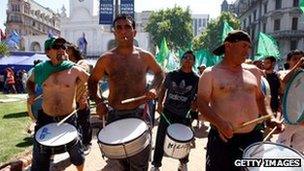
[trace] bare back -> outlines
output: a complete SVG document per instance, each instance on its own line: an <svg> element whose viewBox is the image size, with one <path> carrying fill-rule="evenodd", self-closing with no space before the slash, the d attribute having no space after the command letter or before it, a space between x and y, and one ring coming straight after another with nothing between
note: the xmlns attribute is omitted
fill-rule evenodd
<svg viewBox="0 0 304 171"><path fill-rule="evenodd" d="M75 100L76 84L79 80L83 82L87 81L88 77L88 75L84 70L79 67L74 66L70 69L69 69L55 73L49 76L49 77L43 84L43 102L42 107L45 113L51 116L64 116L69 114L74 111L76 107Z"/></svg>
<svg viewBox="0 0 304 171"><path fill-rule="evenodd" d="M203 98L209 100L212 110L219 115L229 122L235 128L239 126L243 123L251 120L257 118L259 114L259 110L256 98L258 89L258 85L257 78L249 71L242 68L232 71L222 66L219 65L212 68L208 68L201 78L202 85L199 86L199 94L203 95ZM251 125L239 130L235 133L243 133L250 132L256 125Z"/></svg>

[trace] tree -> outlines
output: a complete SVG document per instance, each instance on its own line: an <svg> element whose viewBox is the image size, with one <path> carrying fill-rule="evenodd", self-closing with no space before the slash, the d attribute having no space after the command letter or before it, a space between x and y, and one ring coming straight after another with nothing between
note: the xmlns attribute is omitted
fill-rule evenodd
<svg viewBox="0 0 304 171"><path fill-rule="evenodd" d="M174 8L152 12L146 27L146 31L150 33L153 41L159 46L164 37L166 39L170 50L176 51L180 48L184 49L189 47L193 38L192 25L192 21L190 12L189 7L185 10L180 7L175 6Z"/></svg>
<svg viewBox="0 0 304 171"><path fill-rule="evenodd" d="M223 34L225 23L232 27L233 29L237 29L240 28L240 23L239 21L234 14L228 12L224 12L216 19L211 21L208 25L206 29L201 33L201 35L193 40L193 46L195 50L203 48L204 49L206 49L211 52L223 42Z"/></svg>
<svg viewBox="0 0 304 171"><path fill-rule="evenodd" d="M0 42L0 56L7 56L9 53L9 49L7 45L3 42Z"/></svg>

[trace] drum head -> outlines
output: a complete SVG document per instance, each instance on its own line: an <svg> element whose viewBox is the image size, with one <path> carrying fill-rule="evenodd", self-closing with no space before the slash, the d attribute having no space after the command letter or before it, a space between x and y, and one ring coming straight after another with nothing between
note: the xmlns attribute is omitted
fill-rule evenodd
<svg viewBox="0 0 304 171"><path fill-rule="evenodd" d="M42 127L36 132L35 137L36 141L45 146L54 147L65 145L74 140L78 137L78 133L76 128L72 125L67 123L64 123L59 126L57 126L57 123L50 123L52 124L48 124Z"/></svg>
<svg viewBox="0 0 304 171"><path fill-rule="evenodd" d="M302 164L303 163L304 157L301 153L287 146L270 142L258 142L251 145L245 149L243 154L243 158L250 159L250 158L255 159L300 159ZM249 167L248 170L251 171L274 171L272 170L279 171L303 171L303 168L299 167L267 167L261 166L263 167Z"/></svg>
<svg viewBox="0 0 304 171"><path fill-rule="evenodd" d="M303 160L303 157L301 153L287 146L270 142L258 142L251 145L245 149L243 154L243 158L302 158Z"/></svg>
<svg viewBox="0 0 304 171"><path fill-rule="evenodd" d="M169 137L173 139L179 141L184 142L191 141L189 140L193 139L194 135L191 129L188 127L182 124L176 123L175 124L171 124L167 129L167 133Z"/></svg>
<svg viewBox="0 0 304 171"><path fill-rule="evenodd" d="M291 79L291 80L288 84L284 94L283 101L283 115L286 122L290 124L296 124L304 120L304 71L302 70L301 70L295 74Z"/></svg>
<svg viewBox="0 0 304 171"><path fill-rule="evenodd" d="M123 143L127 143L139 137L147 130L148 130L148 127L146 123L140 119L134 118L126 118L128 119L123 119L115 121L109 124L98 133L98 140L102 143L110 145L119 145Z"/></svg>

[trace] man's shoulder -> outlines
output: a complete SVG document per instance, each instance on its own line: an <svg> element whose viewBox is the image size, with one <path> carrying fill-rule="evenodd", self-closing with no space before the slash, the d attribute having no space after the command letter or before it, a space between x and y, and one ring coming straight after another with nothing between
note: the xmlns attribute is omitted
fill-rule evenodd
<svg viewBox="0 0 304 171"><path fill-rule="evenodd" d="M143 57L155 57L152 55L153 54L148 51L138 47L136 47L135 50L138 54L139 53L140 56Z"/></svg>

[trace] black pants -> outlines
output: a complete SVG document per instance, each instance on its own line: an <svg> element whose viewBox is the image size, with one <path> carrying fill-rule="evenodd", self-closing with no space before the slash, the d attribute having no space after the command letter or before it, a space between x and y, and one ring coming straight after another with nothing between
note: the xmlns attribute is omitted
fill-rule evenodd
<svg viewBox="0 0 304 171"><path fill-rule="evenodd" d="M80 110L78 110L77 115L77 124L79 128L78 128L80 132L82 139L82 143L83 145L87 145L91 144L92 136L92 129L90 121L90 109L88 106L87 108Z"/></svg>
<svg viewBox="0 0 304 171"><path fill-rule="evenodd" d="M245 134L234 134L234 136L226 142L225 142L219 137L219 133L217 131L214 127L212 127L209 133L208 138L207 148L206 161L206 171L241 171L242 169L243 168L234 166L234 161L237 159L242 159L243 151L246 148L250 145L256 142L262 141L263 137L263 135L261 131L257 129Z"/></svg>
<svg viewBox="0 0 304 171"><path fill-rule="evenodd" d="M160 117L160 123L159 123L157 132L155 149L154 152L152 165L153 165L156 167L161 167L162 163L161 164L164 153L164 144L166 133L167 128L169 125L162 115ZM174 115L169 112L165 110L164 110L163 114L164 114L171 124L176 123L185 124L183 125L190 126L190 123L191 125L190 119ZM187 155L187 156L179 160L182 164L188 163L189 159L189 155Z"/></svg>
<svg viewBox="0 0 304 171"><path fill-rule="evenodd" d="M119 167L123 169L123 171L147 171L148 169L148 163L150 155L151 148L151 144L149 144L144 150L139 153L135 155L125 159L121 159L117 160L119 164ZM148 122L144 116L144 109L138 108L137 108L133 110L118 110L112 109L110 110L108 115L107 124L108 124L117 120L123 119L126 118L133 118L131 117L142 118L147 122Z"/></svg>

